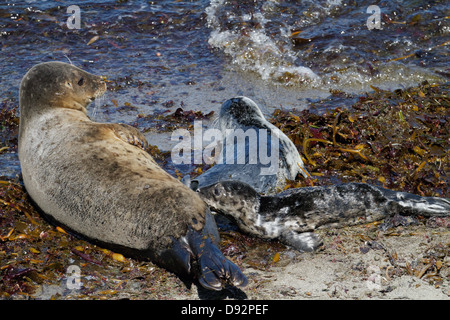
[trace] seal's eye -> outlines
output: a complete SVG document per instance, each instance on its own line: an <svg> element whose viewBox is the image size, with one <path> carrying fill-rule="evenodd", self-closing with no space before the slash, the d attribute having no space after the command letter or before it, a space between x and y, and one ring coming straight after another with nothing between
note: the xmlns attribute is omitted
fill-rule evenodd
<svg viewBox="0 0 450 320"><path fill-rule="evenodd" d="M84 82L85 81L83 77L81 77L78 82L79 87L80 86L83 86Z"/></svg>
<svg viewBox="0 0 450 320"><path fill-rule="evenodd" d="M214 194L217 196L221 195L220 194L220 190L218 188L214 188Z"/></svg>

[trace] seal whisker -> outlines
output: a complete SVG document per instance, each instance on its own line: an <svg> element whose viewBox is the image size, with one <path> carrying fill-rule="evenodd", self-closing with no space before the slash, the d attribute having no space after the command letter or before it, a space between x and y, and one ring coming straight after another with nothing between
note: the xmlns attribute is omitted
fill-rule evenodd
<svg viewBox="0 0 450 320"><path fill-rule="evenodd" d="M67 59L69 61L70 65L74 65L73 64L69 57L65 54L64 55Z"/></svg>

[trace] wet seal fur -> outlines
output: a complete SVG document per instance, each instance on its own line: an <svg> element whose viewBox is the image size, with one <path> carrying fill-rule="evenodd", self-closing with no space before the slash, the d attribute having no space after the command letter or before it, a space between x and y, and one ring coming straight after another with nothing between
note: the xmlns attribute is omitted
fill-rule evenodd
<svg viewBox="0 0 450 320"><path fill-rule="evenodd" d="M219 290L226 284L245 287L247 280L238 267L224 257L217 247L219 236L215 223L208 208L198 195L159 167L153 159L144 149L147 143L145 138L136 128L126 125L91 122L86 113L86 108L91 101L100 96L106 91L106 86L100 77L88 73L74 66L59 62L49 62L36 65L24 76L20 89L20 107L19 156L25 187L32 199L43 212L57 222L73 231L108 247L117 248L126 253L151 260L173 272L183 275L196 276L202 286L208 289Z"/></svg>
<svg viewBox="0 0 450 320"><path fill-rule="evenodd" d="M249 185L238 181L223 181L207 187L200 188L199 192L212 210L221 213L235 221L241 230L253 235L268 239L277 239L301 251L313 251L321 245L322 241L313 231L322 228L336 228L381 220L388 217L396 215L449 216L450 212L450 203L447 199L432 197L423 197L403 192L398 192L367 184L359 183L351 183L328 186L289 189L276 195L262 196Z"/></svg>
<svg viewBox="0 0 450 320"><path fill-rule="evenodd" d="M241 96L227 100L222 105L219 116L219 127L224 139L219 157L223 161L214 166L198 177L192 180L193 188L210 185L219 181L232 180L241 181L250 185L257 191L261 193L274 193L284 189L286 179L294 180L299 173L306 178L308 174L298 151L294 144L283 132L266 120L263 114L255 102L246 97ZM266 175L261 175L261 170L270 166L266 164L261 164L260 159L254 164L249 161L250 157L260 153L260 144L267 144L266 151L270 154L272 153L270 139L278 139L278 148L277 165L278 169L274 174ZM257 146L249 146L249 141L241 142L243 141L234 142L234 146L227 150L227 139L234 139L233 134L227 134L227 130L234 132L239 129L245 132L252 130L256 131L257 142ZM227 163L226 157L227 152L237 150L232 160L232 163ZM261 129L266 130L267 134L267 140L263 141L264 137L261 136ZM239 164L237 160L244 160L244 164ZM239 153L240 150L244 150L244 153Z"/></svg>
<svg viewBox="0 0 450 320"><path fill-rule="evenodd" d="M307 174L296 148L288 138L280 136L283 141L287 139L290 143L282 142L286 147L280 148L280 172L269 180L265 177L258 175L258 165L216 165L191 182L191 187L200 192L201 196L213 211L220 213L234 220L241 230L255 236L268 239L277 239L302 251L313 251L321 245L322 241L313 231L319 228L338 228L363 222L367 223L396 215L448 216L450 212L450 201L443 198L423 197L403 192L398 192L362 183L351 183L332 186L290 189L273 195L268 192L280 187L289 172ZM238 97L224 102L221 110L219 121L221 128L233 128L264 127L276 132L280 130L272 125L268 126L260 110L253 101L245 97Z"/></svg>

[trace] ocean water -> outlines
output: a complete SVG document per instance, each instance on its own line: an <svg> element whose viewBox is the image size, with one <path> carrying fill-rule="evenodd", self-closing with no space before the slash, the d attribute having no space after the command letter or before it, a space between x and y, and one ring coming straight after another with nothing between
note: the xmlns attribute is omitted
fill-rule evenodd
<svg viewBox="0 0 450 320"><path fill-rule="evenodd" d="M216 116L222 102L236 95L246 95L258 103L266 115L270 115L274 108L301 109L308 108L310 101L328 97L331 90L340 90L356 94L370 90L372 86L391 89L412 86L426 80L430 82L446 82L449 76L450 7L447 1L398 0L386 1L307 0L299 1L257 0L208 0L193 1L163 0L159 1L127 0L66 1L26 0L20 1L2 0L0 4L1 76L0 95L8 106L17 105L20 80L29 68L40 62L55 60L70 62L92 73L106 76L113 85L104 97L92 105L90 116L97 121L130 123L145 126L145 122L137 122L138 118L167 110L171 113L181 106L184 110L215 111ZM146 136L151 144L156 144L163 150L171 150L170 133L147 129ZM72 19L73 12L67 9L74 5L79 7L79 15ZM214 118L203 123L206 127L214 125ZM367 10L374 5L376 10ZM351 100L342 103L351 105Z"/></svg>
<svg viewBox="0 0 450 320"><path fill-rule="evenodd" d="M367 90L371 84L388 87L414 83L426 79L439 80L443 74L448 74L448 46L441 46L449 40L448 4L443 1L346 1L342 0L296 1L240 1L238 6L234 1L213 0L207 9L208 23L212 30L209 43L227 54L239 68L257 73L262 79L282 83L296 87L328 88L351 91ZM367 22L374 12L369 6L375 6L378 10L378 26L374 27L371 19L369 28ZM412 54L409 58L401 59Z"/></svg>

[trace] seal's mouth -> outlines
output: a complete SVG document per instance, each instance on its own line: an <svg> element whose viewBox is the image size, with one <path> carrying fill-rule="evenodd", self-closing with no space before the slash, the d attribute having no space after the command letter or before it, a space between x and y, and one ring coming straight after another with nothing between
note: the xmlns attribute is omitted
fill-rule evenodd
<svg viewBox="0 0 450 320"><path fill-rule="evenodd" d="M100 82L100 86L95 95L94 94L94 99L101 96L107 91L106 78L105 76L101 76L100 78L101 78Z"/></svg>
<svg viewBox="0 0 450 320"><path fill-rule="evenodd" d="M100 97L106 92L107 88L106 84L103 79L103 76L102 79L100 82L99 88L96 91L93 96L89 98L91 102Z"/></svg>

